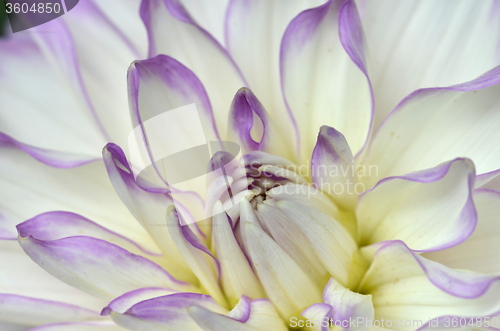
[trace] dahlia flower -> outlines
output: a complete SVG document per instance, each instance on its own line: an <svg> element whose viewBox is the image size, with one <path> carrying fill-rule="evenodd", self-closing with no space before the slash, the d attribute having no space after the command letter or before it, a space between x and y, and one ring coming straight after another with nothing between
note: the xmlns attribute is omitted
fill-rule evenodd
<svg viewBox="0 0 500 331"><path fill-rule="evenodd" d="M0 140L1 144L0 235L0 330L217 330L457 329L498 329L500 325L500 175L500 127L499 7L497 1L321 1L235 0L202 1L180 0L104 1L82 0L72 11L57 19L0 40ZM195 104L207 137L240 145L243 174L223 176L244 193L229 196L219 181L209 188L210 195L202 200L186 192L187 201L214 213L200 222L184 222L193 210L175 205L172 186L155 165L139 177L130 158L127 136L137 127L146 136L145 121L172 109ZM228 209L229 198L236 203Z"/></svg>

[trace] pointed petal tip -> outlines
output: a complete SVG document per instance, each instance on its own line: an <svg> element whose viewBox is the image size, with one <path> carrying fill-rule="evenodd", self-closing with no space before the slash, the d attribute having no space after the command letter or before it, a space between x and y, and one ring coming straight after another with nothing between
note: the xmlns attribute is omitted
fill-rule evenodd
<svg viewBox="0 0 500 331"><path fill-rule="evenodd" d="M110 314L114 311L108 306L107 306L105 307L104 307L100 313L100 316L107 316L112 315Z"/></svg>
<svg viewBox="0 0 500 331"><path fill-rule="evenodd" d="M319 145L326 145L324 146L333 145L337 145L333 142L337 142L337 144L341 144L347 146L349 146L345 137L342 133L334 128L329 126L323 125L322 127L321 125L318 135L316 148Z"/></svg>
<svg viewBox="0 0 500 331"><path fill-rule="evenodd" d="M253 93L248 87L242 86L244 87L239 88L236 94L234 95L236 96L249 94L253 94Z"/></svg>
<svg viewBox="0 0 500 331"><path fill-rule="evenodd" d="M324 136L339 135L343 136L343 134L339 131L334 128L327 125L323 125L320 127L319 134L319 135Z"/></svg>

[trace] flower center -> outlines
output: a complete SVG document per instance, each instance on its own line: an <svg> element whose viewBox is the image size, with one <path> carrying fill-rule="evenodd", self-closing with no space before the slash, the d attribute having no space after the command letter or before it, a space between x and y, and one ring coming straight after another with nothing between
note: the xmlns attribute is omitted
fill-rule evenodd
<svg viewBox="0 0 500 331"><path fill-rule="evenodd" d="M277 177L272 174L261 172L257 169L249 169L247 171L247 175L252 181L249 186L249 190L253 191L254 197L250 201L253 208L257 208L257 205L261 203L266 200L267 196L267 192L273 188L292 182L285 178Z"/></svg>

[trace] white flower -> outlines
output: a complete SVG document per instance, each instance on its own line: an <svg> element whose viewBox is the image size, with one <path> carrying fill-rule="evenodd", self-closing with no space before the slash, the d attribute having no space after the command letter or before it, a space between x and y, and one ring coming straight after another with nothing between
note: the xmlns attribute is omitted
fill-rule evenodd
<svg viewBox="0 0 500 331"><path fill-rule="evenodd" d="M500 233L500 87L498 6L495 2L359 1L233 1L149 0L120 2L84 0L61 18L2 40L0 51L0 170L0 313L1 329L72 330L284 330L291 328L366 330L379 327L397 330L429 328L499 327L500 323L500 251L496 246ZM234 141L243 148L246 176L231 178L232 184L249 190L236 207L223 212L229 198L214 188L207 203L217 216L181 227L182 214L174 206L170 190L153 171L136 180L124 148L130 131L156 115L194 102L209 138Z"/></svg>

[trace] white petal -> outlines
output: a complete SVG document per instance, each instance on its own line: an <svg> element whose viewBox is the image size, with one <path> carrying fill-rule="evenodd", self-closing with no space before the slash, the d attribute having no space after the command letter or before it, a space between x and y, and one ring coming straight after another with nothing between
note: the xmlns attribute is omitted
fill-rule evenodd
<svg viewBox="0 0 500 331"><path fill-rule="evenodd" d="M320 5L325 0L303 1L272 1L260 0L248 2L248 1L230 1L226 18L226 26L227 48L241 69L250 87L260 98L266 109L268 109L284 135L290 141L295 141L295 132L288 129L293 126L293 119L287 111L281 94L279 61L280 57L280 43L286 28L290 21L303 10Z"/></svg>
<svg viewBox="0 0 500 331"><path fill-rule="evenodd" d="M339 222L330 216L306 204L299 204L284 200L276 202L279 209L297 226L307 239L325 267L334 278L344 285L348 284L351 267L353 263L353 255L357 248L355 241Z"/></svg>
<svg viewBox="0 0 500 331"><path fill-rule="evenodd" d="M18 241L10 241L0 240L0 265L10 267L4 267L0 268L0 293L17 295L37 299L42 299L74 305L80 306L92 310L99 311L106 303L105 301L98 299L75 288L66 284L58 279L49 274L41 268L26 255L19 245Z"/></svg>
<svg viewBox="0 0 500 331"><path fill-rule="evenodd" d="M339 211L336 205L325 195L320 191L309 185L293 184L288 184L276 187L268 191L267 195L278 200L285 200L296 203L309 204L326 214L338 219Z"/></svg>
<svg viewBox="0 0 500 331"><path fill-rule="evenodd" d="M74 158L88 161L98 159L100 150L106 141L103 131L90 108L81 85L78 81L77 64L70 60L74 58L69 56L72 46L67 31L58 29L56 24L48 28L51 33L45 33L46 38L50 35L61 40L62 52L68 55L65 62L69 62L67 67L58 66L27 34L15 34L9 38L1 40L0 57L2 61L1 70L2 75L1 88L3 92L0 96L0 104L3 110L0 119L0 131L23 143L39 148L43 148L65 153L74 154Z"/></svg>
<svg viewBox="0 0 500 331"><path fill-rule="evenodd" d="M334 201L344 208L350 210L354 209L357 199L357 195L352 188L355 188L356 180L355 173L354 158L350 148L344 136L333 128L325 126L322 126L318 135L317 142L312 155L311 166L311 172L313 183L320 190L331 196Z"/></svg>
<svg viewBox="0 0 500 331"><path fill-rule="evenodd" d="M473 196L478 215L477 225L471 236L464 242L457 246L441 251L424 254L425 257L453 268L472 270L482 272L490 272L500 274L500 251L498 248L498 243L500 236L500 193L495 191L480 189L475 191Z"/></svg>
<svg viewBox="0 0 500 331"><path fill-rule="evenodd" d="M166 194L162 193L149 192L141 187L135 182L133 174L123 153L119 147L110 143L103 151L103 157L109 176L111 182L115 188L116 192L130 212L136 219L148 232L168 259L166 267L177 278L185 281L192 282L197 281L174 243L169 230L165 223L166 211L169 205L172 205L172 201Z"/></svg>
<svg viewBox="0 0 500 331"><path fill-rule="evenodd" d="M181 0L181 2L197 24L208 31L220 44L225 45L225 30L224 22L226 15L226 11L230 0L215 0L208 3L195 0Z"/></svg>
<svg viewBox="0 0 500 331"><path fill-rule="evenodd" d="M208 310L201 307L193 306L188 308L188 312L189 314L203 330L208 331L249 331L256 330L240 322L220 314L214 313Z"/></svg>
<svg viewBox="0 0 500 331"><path fill-rule="evenodd" d="M497 156L500 152L500 145L496 143L500 138L500 132L497 128L500 123L500 66L472 81L445 88L433 88L417 90L404 99L379 128L372 141L363 164L367 166L376 166L376 172L371 177L361 178L370 188L381 178L400 175L413 171L433 167L442 162L459 157L467 157L473 161L479 175L500 169L500 160Z"/></svg>
<svg viewBox="0 0 500 331"><path fill-rule="evenodd" d="M329 274L321 262L312 246L309 242L301 227L288 218L288 216L276 205L276 201L268 198L264 203L258 204L256 214L260 222L269 232L269 234L280 247L290 255L294 260L307 274L312 280L320 284L325 282L329 278ZM305 223L310 220L303 219L302 222Z"/></svg>
<svg viewBox="0 0 500 331"><path fill-rule="evenodd" d="M188 312L188 309L193 306L203 307L216 313L227 314L227 310L217 304L210 296L194 293L177 293L142 301L134 305L123 314L114 311L110 311L112 319L119 325L131 330L166 331L189 330L195 331L202 330L191 317Z"/></svg>
<svg viewBox="0 0 500 331"><path fill-rule="evenodd" d="M122 314L126 312L129 308L138 303L147 300L176 293L175 291L169 289L156 287L150 288L142 288L128 292L116 298L112 301L105 307L101 310L101 315L106 316L113 312Z"/></svg>
<svg viewBox="0 0 500 331"><path fill-rule="evenodd" d="M213 256L208 249L192 232L187 225L181 226L178 215L172 204L167 211L167 225L173 241L186 262L199 280L201 287L207 291L213 298L216 302L225 307L227 303L219 284L220 270L220 264Z"/></svg>
<svg viewBox="0 0 500 331"><path fill-rule="evenodd" d="M347 321L356 320L357 326L349 329L360 330L368 330L370 329L365 322L374 320L374 309L371 295L364 295L350 291L344 287L334 279L331 279L325 288L323 294L323 298L324 302L332 306L333 310L332 318L335 320Z"/></svg>
<svg viewBox="0 0 500 331"><path fill-rule="evenodd" d="M142 57L146 56L148 46L147 43L147 34L144 25L139 15L140 0L133 0L125 2L119 6L115 6L112 2L106 2L95 0L91 0L93 3L100 11L105 18L103 21L106 21L110 24L106 25L100 26L102 32L103 28L110 28L120 35L119 38L122 38L122 42L127 43L132 50L136 50L138 54ZM76 19L76 14L72 14L72 16L68 15L63 18L71 20ZM99 16L98 12L94 12L94 16ZM71 13L78 13L78 11L73 11L72 9ZM78 9L82 9L80 5Z"/></svg>
<svg viewBox="0 0 500 331"><path fill-rule="evenodd" d="M71 33L83 82L96 114L112 141L122 146L126 143L129 132L133 129L128 109L127 86L124 77L125 70L132 61L146 57L147 51L147 35L146 30L139 16L139 9L140 1L134 0L124 2L118 6L111 1L88 0L80 3L67 13L63 18Z"/></svg>
<svg viewBox="0 0 500 331"><path fill-rule="evenodd" d="M233 315L234 309L225 316L197 306L193 306L188 309L189 313L203 330L214 331L225 330L229 331L238 330L246 331L255 330L267 331L268 330L288 330L284 322L279 316L274 308L268 299L258 299L250 302L243 296L239 303L245 303L245 315L238 318Z"/></svg>
<svg viewBox="0 0 500 331"><path fill-rule="evenodd" d="M307 320L299 323L304 323L305 326L311 325L315 327L315 330L328 331L330 330L329 325L331 325L330 318L332 310L332 306L328 304L322 303L317 303L310 306L304 310L301 314ZM296 321L292 321L292 326L297 326L295 322Z"/></svg>
<svg viewBox="0 0 500 331"><path fill-rule="evenodd" d="M258 168L259 171L287 179L293 183L301 185L307 185L308 183L306 179L292 170L287 169L280 166L268 165L264 165Z"/></svg>
<svg viewBox="0 0 500 331"><path fill-rule="evenodd" d="M315 144L314 137L321 125L331 125L344 134L354 154L362 148L368 136L372 114L372 102L370 85L365 73L363 35L354 2L349 1L342 5L342 1L329 1L325 5L300 13L289 25L282 40L280 58L281 64L282 86L287 103L294 116L300 132L301 146L300 150L302 159L308 158Z"/></svg>
<svg viewBox="0 0 500 331"><path fill-rule="evenodd" d="M95 331L122 331L127 329L122 328L118 326L112 322L107 321L105 322L77 322L63 323L49 324L34 328L29 331Z"/></svg>
<svg viewBox="0 0 500 331"><path fill-rule="evenodd" d="M151 251L160 252L147 233L133 218L122 202L116 195L107 175L102 161L71 169L59 169L48 166L35 160L21 151L2 148L0 152L1 159L0 168L0 212L3 216L2 224L9 224L9 238L17 239L15 225L44 212L53 210L66 211L77 213L94 221L100 225L129 238Z"/></svg>
<svg viewBox="0 0 500 331"><path fill-rule="evenodd" d="M164 55L160 55L153 58L141 61L136 61L131 64L128 70L128 84L132 115L134 126L140 125L149 119L173 109L194 103L198 111L205 136L207 141L215 140L219 137L216 128L210 100L209 100L203 84L193 72L175 59ZM230 108L228 103L226 111ZM193 123L184 123L188 125Z"/></svg>
<svg viewBox="0 0 500 331"><path fill-rule="evenodd" d="M251 301L251 313L248 320L244 323L258 330L272 330L283 331L288 329L285 325L284 321L281 319L272 303L267 299L259 299Z"/></svg>
<svg viewBox="0 0 500 331"><path fill-rule="evenodd" d="M162 253L152 252L126 237L115 232L111 231L80 215L68 212L56 211L40 214L16 226L18 232L21 237L26 237L30 235L38 239L49 241L56 240L68 237L85 236L103 240L123 248L134 254L143 256L157 261L161 259Z"/></svg>
<svg viewBox="0 0 500 331"><path fill-rule="evenodd" d="M497 295L500 288L500 281L496 278L471 272L449 269L437 263L423 258L413 253L402 242L394 241L386 244L376 253L375 257L358 290L364 293L371 293L375 310L375 319L392 320L392 329L401 330L406 328L397 326L397 320L421 320L425 322L430 318L449 315L457 316L488 316L500 310L500 300Z"/></svg>
<svg viewBox="0 0 500 331"><path fill-rule="evenodd" d="M253 299L261 298L265 296L262 288L248 261L235 237L227 216L219 202L214 206L213 227L213 238L218 259L221 265L221 284L230 306L234 306L240 299L243 294Z"/></svg>
<svg viewBox="0 0 500 331"><path fill-rule="evenodd" d="M100 319L98 311L93 311L77 306L71 305L64 303L26 297L10 294L0 294L0 320L14 323L19 323L31 325L38 325L50 323L73 321L84 321Z"/></svg>
<svg viewBox="0 0 500 331"><path fill-rule="evenodd" d="M223 140L226 136L227 124L227 113L233 97L237 90L246 85L243 80L238 70L225 50L213 37L195 23L180 3L172 0L163 1L157 0L143 1L141 8L141 16L146 26L150 43L149 58L159 54L164 54L172 57L179 61L193 71L199 78L206 89L214 110L217 127Z"/></svg>
<svg viewBox="0 0 500 331"><path fill-rule="evenodd" d="M242 88L235 94L229 115L229 124L228 137L242 146L243 152L247 153L253 151L262 151L287 158L291 158L289 147L289 143L286 142L277 126L261 103L257 98L253 92L246 88ZM254 135L254 130L257 131Z"/></svg>
<svg viewBox="0 0 500 331"><path fill-rule="evenodd" d="M434 168L412 173L399 177L389 177L381 181L372 189L363 193L359 198L356 213L356 217L358 221L359 237L361 245L368 245L378 242L397 239L402 240L415 250L422 251L431 251L448 248L465 241L473 232L477 221L477 216L472 199L472 193L474 182L474 165L468 159L457 159Z"/></svg>
<svg viewBox="0 0 500 331"><path fill-rule="evenodd" d="M276 243L262 230L254 224L248 222L243 225L246 248L252 262L254 268L269 298L280 314L283 319L288 320L293 316L298 316L304 308L314 303L322 301L320 291L317 286L286 252Z"/></svg>
<svg viewBox="0 0 500 331"><path fill-rule="evenodd" d="M447 1L429 2L414 0L395 3L389 0L373 0L360 2L360 10L367 43L370 51L370 77L373 83L376 105L375 129L403 97L419 88L425 87L448 86L471 80L500 64L497 54L499 33L498 8L494 1L471 2L467 1ZM465 155L453 155L447 159ZM461 117L455 113L454 117ZM431 137L428 141L435 141Z"/></svg>
<svg viewBox="0 0 500 331"><path fill-rule="evenodd" d="M500 170L494 172L496 176L487 176L489 177L487 182L482 184L480 187L483 188L494 190L500 192ZM481 181L481 176L477 176L480 177L476 179L477 183L479 181Z"/></svg>
<svg viewBox="0 0 500 331"><path fill-rule="evenodd" d="M26 325L16 324L9 323L0 321L0 326L1 330L10 331L25 331L31 329L31 327Z"/></svg>
<svg viewBox="0 0 500 331"><path fill-rule="evenodd" d="M143 287L163 287L174 290L183 291L197 291L196 287L190 284L179 281L174 278L158 265L141 256L135 255L119 247L101 240L83 236L70 237L51 241L39 240L26 233L24 238L20 237L19 241L23 249L29 257L49 273L70 285L99 298L109 300L126 292Z"/></svg>

